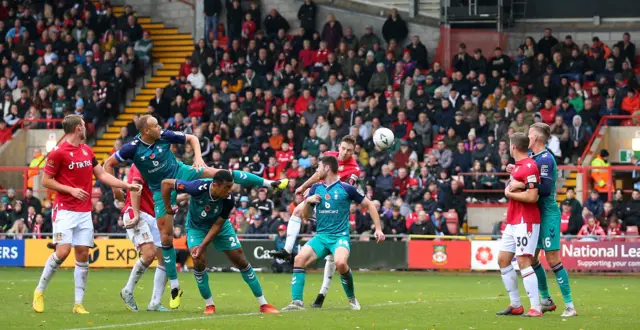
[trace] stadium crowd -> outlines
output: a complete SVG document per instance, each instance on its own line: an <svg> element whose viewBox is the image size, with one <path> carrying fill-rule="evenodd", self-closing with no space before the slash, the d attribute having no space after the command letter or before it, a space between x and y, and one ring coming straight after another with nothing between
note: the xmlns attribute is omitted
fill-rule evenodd
<svg viewBox="0 0 640 330"><path fill-rule="evenodd" d="M198 41L176 75L149 103L148 110L166 129L195 134L200 140L203 155L209 166L248 171L272 180L286 177L291 180L290 188L275 197L262 190L239 190L236 211L230 219L239 233L275 235L303 197L293 191L312 175L320 157L327 151L336 151L344 135L356 136L355 154L362 170L359 188L379 205L386 234L451 234L444 214L454 210L459 220L453 229L462 230L469 202L505 203L503 194L486 192L504 188L506 166L514 161L509 157L508 136L515 132L527 132L529 125L539 121L549 124L553 135L549 145L559 164L575 164L602 115L639 113L640 105L636 75L636 51L630 35L625 33L619 43L609 46L594 38L592 45L576 45L569 34L560 42L548 28L540 41L528 37L510 57L498 46L491 55L460 45L451 68L443 68L437 61L429 62L428 50L417 35L408 36L407 24L394 9L377 36L372 25L359 37L329 14L321 31L316 31L317 9L312 0L305 0L298 13L301 28L293 31L286 19L273 8L262 22L260 2L251 2L245 9L239 1L226 2L227 27L216 24L223 9L221 0L205 0L206 38ZM36 33L26 32L24 17L36 16L20 5L5 11L14 16L0 16L10 28L1 50L4 54L5 72L0 87L10 83L40 86L8 94L18 110L43 110L47 116L61 115L67 111L83 113L83 105L100 102L102 93L90 93L103 84L117 96L126 85L104 73L130 68L119 76L133 76L136 64L149 62L130 45L149 36L138 28L129 10L120 18L113 17L108 6L90 10L91 2L83 2L84 7L52 8L48 19L46 7L32 26ZM584 210L570 190L562 205L564 234L593 233L586 208L604 232L640 224L640 193L634 192L631 201L623 201L622 192L616 192L614 201L593 200L585 201ZM104 189L93 213L96 232L123 233L118 207L109 189ZM31 205L14 199L0 205L0 229L5 212L8 219L27 219ZM351 221L353 235L371 234L373 226L369 215L353 205ZM391 127L397 140L392 150L379 150L372 142L371 135L379 127ZM55 104L60 97L68 107L37 108L38 100L29 100L30 90L39 95L44 86L43 98ZM111 112L104 107L94 113L84 110L85 118L98 124L116 110L118 101L112 101ZM116 142L113 152L136 136L136 116ZM190 147L172 146L172 151L186 164L192 164L194 153ZM187 204L182 203L175 217L175 226L184 226ZM49 222L50 204L45 200L42 213L45 223ZM307 220L302 232L313 233L315 224ZM129 169L121 168L119 176L125 179ZM608 125L624 124L612 118ZM13 222L5 220L5 229L11 228ZM16 27L23 37L15 40ZM25 50L28 57L18 54L17 49Z"/></svg>

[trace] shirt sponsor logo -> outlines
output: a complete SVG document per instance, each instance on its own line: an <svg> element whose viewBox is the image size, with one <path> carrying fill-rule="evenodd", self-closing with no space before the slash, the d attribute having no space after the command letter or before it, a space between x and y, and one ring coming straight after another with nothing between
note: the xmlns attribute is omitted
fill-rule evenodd
<svg viewBox="0 0 640 330"><path fill-rule="evenodd" d="M548 173L549 169L548 165L542 165L540 171L540 175L544 177L548 176Z"/></svg>
<svg viewBox="0 0 640 330"><path fill-rule="evenodd" d="M79 168L90 167L91 165L91 161L85 160L87 161L77 162L71 162L68 168L70 169L68 170L72 170L75 168Z"/></svg>

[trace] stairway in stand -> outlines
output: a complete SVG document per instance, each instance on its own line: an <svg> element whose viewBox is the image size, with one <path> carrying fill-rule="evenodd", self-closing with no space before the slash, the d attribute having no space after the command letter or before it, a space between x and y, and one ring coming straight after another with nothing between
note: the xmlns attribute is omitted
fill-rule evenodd
<svg viewBox="0 0 640 330"><path fill-rule="evenodd" d="M138 23L142 26L143 30L149 31L154 45L152 51L152 63L162 63L162 68L155 73L151 80L147 81L140 92L129 105L125 107L125 111L119 114L113 124L108 126L106 131L97 141L93 148L97 160L102 163L107 159L122 128L131 122L135 114L145 114L150 100L154 97L156 88L162 88L167 85L171 76L177 76L179 71L180 65L184 62L184 58L191 55L194 48L194 42L191 34L180 33L177 28L167 28L163 23L152 23L150 17L138 17ZM120 16L124 10L123 6L114 6L113 9L116 16Z"/></svg>

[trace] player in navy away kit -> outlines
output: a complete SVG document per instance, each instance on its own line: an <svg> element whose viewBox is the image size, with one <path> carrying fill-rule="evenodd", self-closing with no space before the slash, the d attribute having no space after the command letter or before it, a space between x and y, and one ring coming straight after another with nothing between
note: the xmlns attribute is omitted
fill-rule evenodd
<svg viewBox="0 0 640 330"><path fill-rule="evenodd" d="M161 235L162 253L167 275L170 281L171 291L170 307L174 309L179 307L182 293L177 276L176 262L176 255L173 245L173 217L165 212L165 207L160 188L163 179L180 179L189 181L201 178L212 178L220 170L206 167L202 158L199 141L197 136L164 130L159 125L157 119L150 115L145 115L140 117L136 125L140 134L105 161L104 167L107 172L113 174L115 165L129 160L134 163L147 183L153 194L154 210ZM278 186L271 186L275 183L249 173L234 172L234 182L238 184L279 189L285 189L288 185L288 180L282 180ZM170 149L172 144L185 144L190 143L194 151L194 163L191 167L178 161ZM114 194L118 199L122 199L122 192L114 189ZM172 192L170 201L172 205L176 202L176 193Z"/></svg>
<svg viewBox="0 0 640 330"><path fill-rule="evenodd" d="M188 181L171 179L162 180L162 193L168 213L174 213L169 204L170 195L174 190L180 193L186 193L191 196L186 226L187 238L187 243L194 261L194 275L201 295L205 301L205 314L215 314L215 306L209 285L206 260L207 248L212 242L217 252L224 252L235 267L239 269L244 280L248 284L259 303L261 313L276 314L280 312L267 302L256 274L252 267L247 260L240 242L237 237L234 229L228 219L230 213L235 205L235 201L231 194L234 181L232 171L222 170L217 172L213 179Z"/></svg>

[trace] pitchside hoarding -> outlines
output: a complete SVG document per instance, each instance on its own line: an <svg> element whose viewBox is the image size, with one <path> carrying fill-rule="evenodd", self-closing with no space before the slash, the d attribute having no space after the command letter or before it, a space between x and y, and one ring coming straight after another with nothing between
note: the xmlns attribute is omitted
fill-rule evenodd
<svg viewBox="0 0 640 330"><path fill-rule="evenodd" d="M640 270L640 242L614 241L600 241L592 242L566 241L561 245L562 262L565 269L576 271L636 271ZM471 270L499 270L497 259L500 248L500 241L472 241L471 246ZM549 269L543 251L540 258L545 268Z"/></svg>

